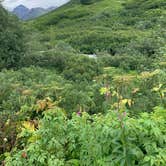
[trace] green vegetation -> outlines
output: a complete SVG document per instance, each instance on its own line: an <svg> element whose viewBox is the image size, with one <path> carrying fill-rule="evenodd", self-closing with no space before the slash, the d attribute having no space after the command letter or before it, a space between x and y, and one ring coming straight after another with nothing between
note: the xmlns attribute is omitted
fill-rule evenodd
<svg viewBox="0 0 166 166"><path fill-rule="evenodd" d="M71 166L85 165L90 166L102 165L100 166L131 165L166 165L165 156L165 150L166 146L165 141L165 137L166 133L165 128L165 122L166 114L164 109L160 108L156 108L155 112L151 114L143 113L139 119L130 118L124 113L118 115L118 112L109 111L106 115L97 115L91 116L84 112L81 117L75 114L74 113L72 119L68 120L62 110L58 109L49 110L45 115L41 123L41 128L37 131L33 131L33 125L30 133L27 133L27 129L24 129L21 134L22 137L27 137L27 142L28 148L18 152L17 154L12 157L8 157L6 161L6 165L34 165L38 166L43 165L55 165L59 166L64 165Z"/></svg>
<svg viewBox="0 0 166 166"><path fill-rule="evenodd" d="M36 27L47 33L49 41L49 33L51 29L53 34L51 34L54 42L58 40L64 40L72 45L76 49L82 52L89 53L94 53L100 51L106 51L112 54L128 54L133 55L143 54L148 56L150 53L151 57L157 50L159 48L164 45L164 41L165 39L163 35L165 27L165 1L161 0L157 2L149 0L147 1L140 1L139 2L132 1L129 3L123 0L119 1L109 0L101 0L91 5L87 5L83 6L72 2L56 11L46 15L31 22ZM156 40L158 41L156 45Z"/></svg>
<svg viewBox="0 0 166 166"><path fill-rule="evenodd" d="M4 68L8 68L7 69L11 68L15 68L19 66L19 62L24 52L23 40L23 36L21 28L19 25L19 24L18 20L17 20L4 10L0 4L0 23L1 21L0 28L0 70Z"/></svg>
<svg viewBox="0 0 166 166"><path fill-rule="evenodd" d="M0 112L0 165L14 166L81 166L166 166L166 160L166 71L166 37L165 28L166 4L165 0L119 0L73 0L60 8L34 20L22 23L12 16L0 6Z"/></svg>
<svg viewBox="0 0 166 166"><path fill-rule="evenodd" d="M86 5L92 4L93 3L97 1L98 0L80 0L80 3Z"/></svg>

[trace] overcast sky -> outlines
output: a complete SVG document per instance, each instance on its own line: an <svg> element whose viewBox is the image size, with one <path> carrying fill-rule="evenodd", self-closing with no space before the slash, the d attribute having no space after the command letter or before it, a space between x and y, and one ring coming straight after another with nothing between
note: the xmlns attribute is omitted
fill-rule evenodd
<svg viewBox="0 0 166 166"><path fill-rule="evenodd" d="M29 8L38 7L42 7L46 8L52 6L59 6L69 1L70 0L4 0L3 5L7 8L11 10L15 7L21 4L24 5Z"/></svg>

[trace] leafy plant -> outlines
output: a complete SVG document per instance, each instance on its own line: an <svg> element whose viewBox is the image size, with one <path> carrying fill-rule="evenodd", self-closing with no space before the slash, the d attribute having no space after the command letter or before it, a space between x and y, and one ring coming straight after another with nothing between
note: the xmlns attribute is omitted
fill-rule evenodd
<svg viewBox="0 0 166 166"><path fill-rule="evenodd" d="M165 115L165 109L158 107L155 112L150 114L144 113L138 118L136 119L123 115L123 126L118 116L117 112L111 111L105 115L95 115L91 116L84 112L80 115L74 114L72 119L67 119L62 110L58 109L47 111L41 123L41 127L33 134L37 138L34 142L27 144L26 148L13 154L6 159L6 165L23 165L21 164L30 165L71 165L105 165L146 165L161 166L166 163L165 158L165 123L164 119Z"/></svg>

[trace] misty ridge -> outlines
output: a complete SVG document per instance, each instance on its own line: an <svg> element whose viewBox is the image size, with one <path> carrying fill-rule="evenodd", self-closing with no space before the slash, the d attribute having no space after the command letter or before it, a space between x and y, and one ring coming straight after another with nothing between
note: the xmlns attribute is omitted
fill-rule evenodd
<svg viewBox="0 0 166 166"><path fill-rule="evenodd" d="M40 7L32 8L31 9L23 5L18 5L20 6L15 7L12 12L12 13L18 17L19 19L24 20L28 20L36 18L51 11L56 9L58 7L52 6L51 6L48 8L44 8Z"/></svg>

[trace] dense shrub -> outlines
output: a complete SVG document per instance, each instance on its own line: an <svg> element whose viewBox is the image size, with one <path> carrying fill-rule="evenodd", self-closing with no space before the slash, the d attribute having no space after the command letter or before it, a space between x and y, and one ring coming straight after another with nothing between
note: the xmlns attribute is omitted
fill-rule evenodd
<svg viewBox="0 0 166 166"><path fill-rule="evenodd" d="M0 164L1 162L1 161L5 159L5 155L3 155L7 152L10 152L15 145L16 145L17 135L19 133L19 129L17 127L18 123L19 125L19 120L18 116L13 113L9 112L11 111L6 111L4 112L0 112Z"/></svg>
<svg viewBox="0 0 166 166"><path fill-rule="evenodd" d="M165 40L165 11L164 13L165 6L165 2L162 0L155 1L149 0L146 1L142 0L138 2L136 0L128 1L111 1L105 0L90 6L88 5L78 5L78 3L73 3L73 1L55 12L52 13L35 21L35 25L40 28L41 27L46 28L42 31L49 33L50 29L54 29L54 41L62 40L66 41L70 44L77 50L81 52L90 54L93 53L105 51L113 55L127 55L132 56L134 55L138 57L141 55L145 56L154 57L158 56L160 48L164 46ZM45 24L47 24L49 21L50 28ZM58 23L54 24L55 21L58 20ZM61 19L57 19L61 16Z"/></svg>
<svg viewBox="0 0 166 166"><path fill-rule="evenodd" d="M62 74L65 78L65 79L77 82L84 81L92 81L95 76L97 76L102 73L102 63L95 58L89 58L88 55L77 53L75 51L71 46L62 42L55 45L53 49L49 50L37 51L31 52L33 53L28 52L23 58L20 65L28 67L32 65L35 66L40 66L38 67L53 69L57 71Z"/></svg>
<svg viewBox="0 0 166 166"><path fill-rule="evenodd" d="M160 105L164 107L166 106L165 93L166 83L165 85L166 80L165 71L160 70L156 70L152 72L143 72L139 74L135 72L130 72L124 73L124 71L115 68L105 68L105 74L101 77L102 83L104 79L103 89L104 88L106 88L106 92L104 92L104 95L108 95L106 98L106 103L108 106L108 108L120 109L121 105L130 111L130 113L134 116L143 111L147 111L151 112L155 106Z"/></svg>
<svg viewBox="0 0 166 166"><path fill-rule="evenodd" d="M116 56L106 55L108 56L104 56L100 58L103 63L104 66L106 67L110 66L118 68L121 68L127 71L131 70L142 71L148 70L152 69L153 59L151 58L149 58L145 56L140 55L138 59L138 56L136 55L131 56L129 55L114 55Z"/></svg>
<svg viewBox="0 0 166 166"><path fill-rule="evenodd" d="M103 98L99 92L100 86L92 82L94 81L81 81L83 77L80 77L74 82L69 81L64 79L62 74L62 76L58 75L55 70L45 69L37 67L33 67L29 68L23 68L17 71L4 71L0 73L0 80L1 84L0 89L1 93L0 98L0 112L11 112L11 114L16 113L20 111L25 109L26 118L30 118L34 116L34 112L36 108L37 101L44 100L48 97L53 101L51 102L56 102L63 108L68 109L68 115L71 116L72 112L77 111L81 108L92 113L102 112L101 106L102 107ZM88 77L88 72L84 78L91 77L91 73ZM71 80L71 78L68 79Z"/></svg>
<svg viewBox="0 0 166 166"><path fill-rule="evenodd" d="M23 57L23 47L22 32L18 21L16 20L0 6L0 96L0 165L13 166L31 165L40 166L106 166L166 166L165 120L166 116L166 76L165 68L166 52L165 43L166 39L165 26L165 0L133 0L127 1L103 0L96 4L97 0L71 0L70 2L56 10L45 15L35 20L25 23L24 27L28 32L25 43L27 50ZM3 70L3 68L18 68L19 64L22 68L18 70ZM89 58L92 54L97 56Z"/></svg>
<svg viewBox="0 0 166 166"><path fill-rule="evenodd" d="M22 30L20 24L17 19L12 16L0 5L0 23L1 21L0 28L0 70L4 68L15 68L19 67L19 62L21 57L22 57L24 50L24 44Z"/></svg>
<svg viewBox="0 0 166 166"><path fill-rule="evenodd" d="M80 0L80 3L86 5L92 4L93 3L99 0Z"/></svg>
<svg viewBox="0 0 166 166"><path fill-rule="evenodd" d="M91 165L94 166L99 165L104 166L109 165L135 165L162 166L166 164L165 157L165 153L166 146L165 137L166 133L165 128L165 110L161 108L156 108L154 113L150 114L144 113L138 119L130 118L124 113L120 114L111 110L107 115L98 115L90 116L86 113L82 113L78 115L74 114L71 120L66 118L62 110L57 109L48 111L45 115L44 119L42 120L40 129L34 133L29 142L24 150L16 152L6 159L6 165L20 166L23 165L46 165L53 166L83 165L87 166Z"/></svg>
<svg viewBox="0 0 166 166"><path fill-rule="evenodd" d="M102 68L101 63L96 60L95 58L90 58L85 56L82 56L78 57L74 57L69 60L63 72L63 74L66 79L78 82L81 81L92 81L94 77L100 75L102 72Z"/></svg>

